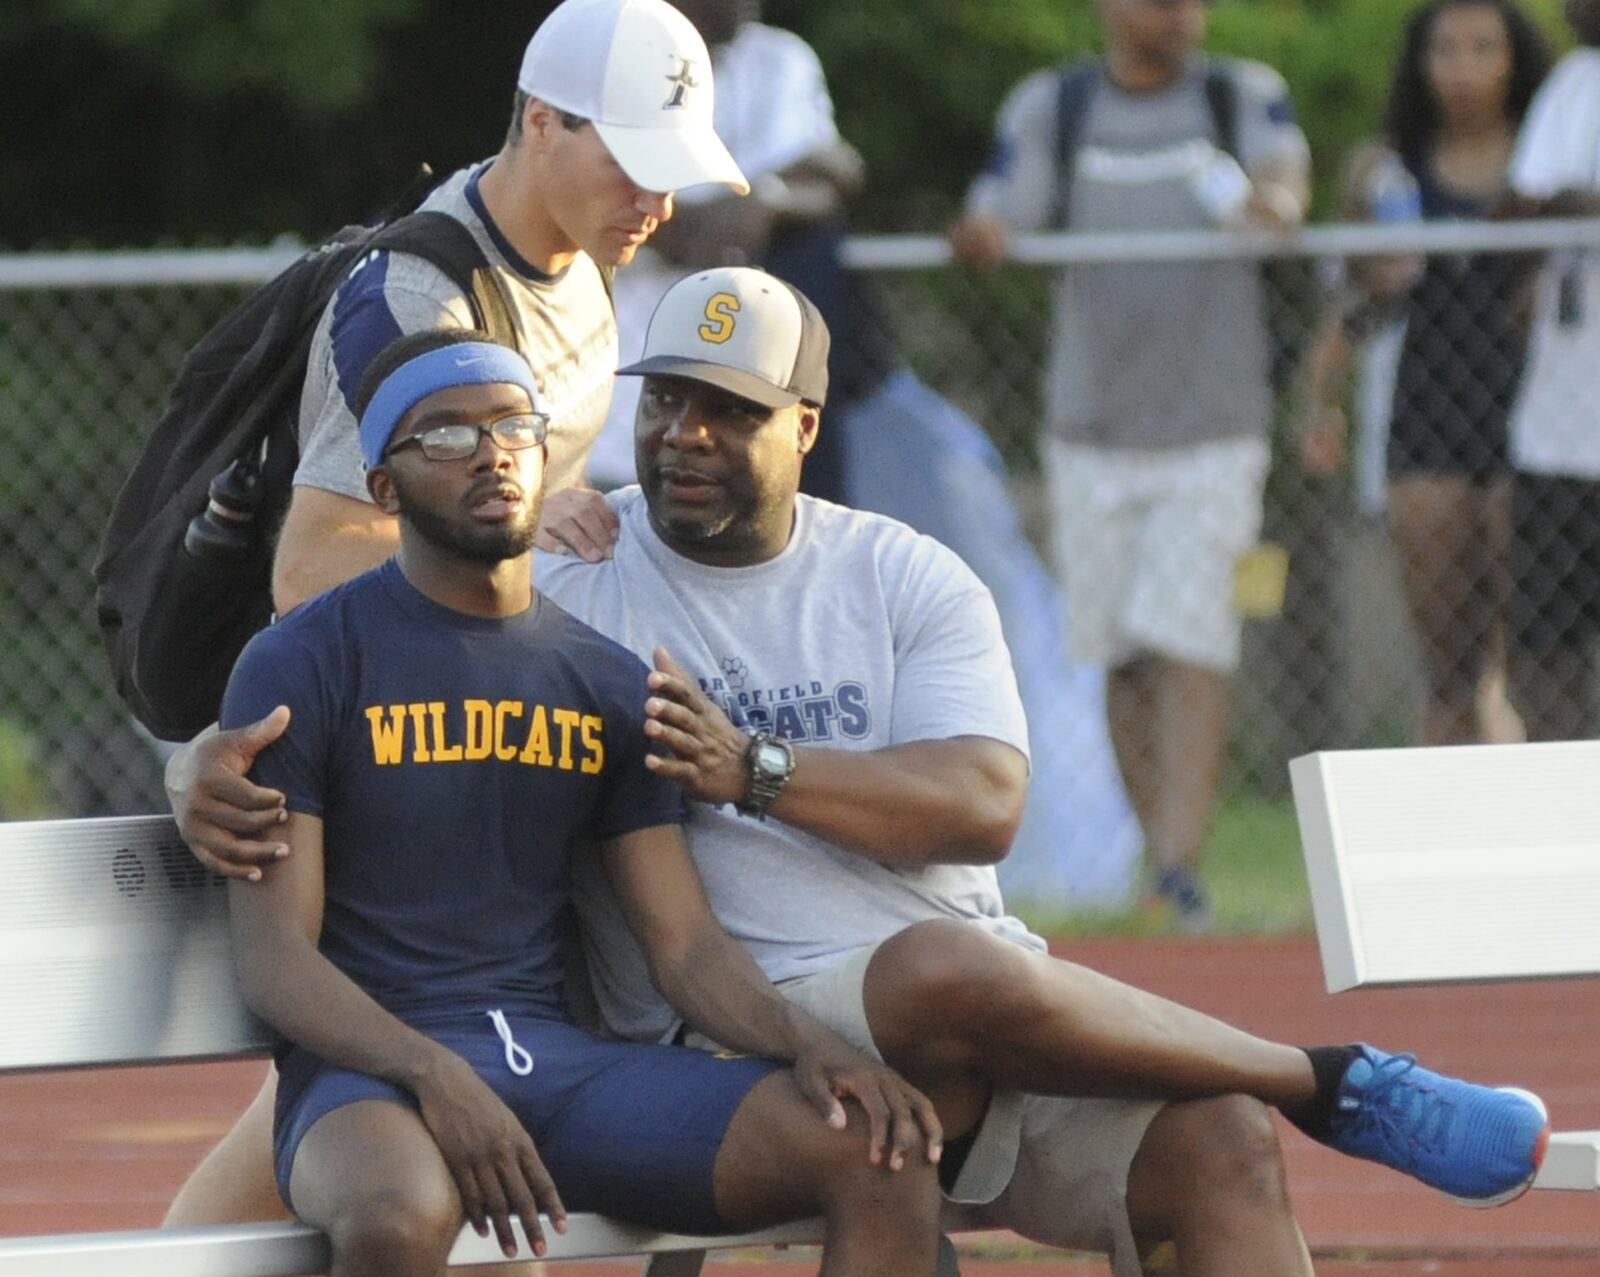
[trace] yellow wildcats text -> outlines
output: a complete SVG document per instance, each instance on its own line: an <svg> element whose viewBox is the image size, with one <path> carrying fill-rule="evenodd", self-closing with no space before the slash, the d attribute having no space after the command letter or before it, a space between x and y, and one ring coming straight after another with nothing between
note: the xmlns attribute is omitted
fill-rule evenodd
<svg viewBox="0 0 1600 1277"><path fill-rule="evenodd" d="M460 703L461 714L448 715L445 701L371 706L364 711L370 723L374 760L379 765L445 763L493 759L597 775L604 766L603 719L568 708L548 708L541 704L525 705L522 701L466 699ZM461 735L452 734L456 723L465 727Z"/></svg>

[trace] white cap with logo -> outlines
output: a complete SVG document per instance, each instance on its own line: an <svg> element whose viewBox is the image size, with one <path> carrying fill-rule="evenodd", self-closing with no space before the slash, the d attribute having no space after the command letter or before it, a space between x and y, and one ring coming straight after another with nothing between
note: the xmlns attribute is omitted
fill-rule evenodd
<svg viewBox="0 0 1600 1277"><path fill-rule="evenodd" d="M713 129L713 75L705 42L687 18L664 0L565 0L541 24L526 48L517 84L520 90L563 111L590 120L615 159L635 184L648 191L667 192L707 183L726 184L745 195L749 183Z"/></svg>
<svg viewBox="0 0 1600 1277"><path fill-rule="evenodd" d="M669 375L708 383L767 407L785 408L801 401L820 407L826 402L830 335L816 306L798 290L774 276L755 268L729 267L701 271L679 280L662 298L651 319L641 360L618 370L619 375Z"/></svg>

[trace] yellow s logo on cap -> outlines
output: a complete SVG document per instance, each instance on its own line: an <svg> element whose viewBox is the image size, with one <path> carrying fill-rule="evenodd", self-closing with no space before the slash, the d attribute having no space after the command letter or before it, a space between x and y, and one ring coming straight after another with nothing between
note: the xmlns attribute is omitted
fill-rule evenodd
<svg viewBox="0 0 1600 1277"><path fill-rule="evenodd" d="M741 307L739 299L731 293L721 292L712 296L707 302L704 313L706 322L698 326L697 333L704 341L715 344L722 344L729 340L733 334L736 322L735 315Z"/></svg>

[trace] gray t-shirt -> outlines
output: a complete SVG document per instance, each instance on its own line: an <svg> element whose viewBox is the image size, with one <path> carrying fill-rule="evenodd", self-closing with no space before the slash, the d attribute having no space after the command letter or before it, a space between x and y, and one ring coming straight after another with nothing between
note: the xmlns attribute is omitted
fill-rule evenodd
<svg viewBox="0 0 1600 1277"><path fill-rule="evenodd" d="M476 184L486 165L456 172L431 194L421 207L444 211L466 225L482 247L510 304L520 348L531 364L540 393L540 409L551 414L547 491L557 491L582 479L586 458L607 412L617 357L617 336L611 302L598 267L582 252L559 276L545 275L521 257L489 218ZM300 462L293 482L368 501L352 405L367 365L387 344L402 334L442 327L470 327L473 321L469 302L438 268L416 256L383 252L361 259L327 308L313 337L300 411Z"/></svg>
<svg viewBox="0 0 1600 1277"><path fill-rule="evenodd" d="M1058 275L1046 389L1047 427L1064 440L1101 446L1158 449L1238 437L1265 437L1270 411L1268 344L1259 269L1254 262L1176 262L1072 266ZM1203 229L1214 223L1197 193L1201 173L1219 160L1215 124L1204 90L1209 61L1198 56L1181 79L1161 91L1127 92L1100 75L1082 124L1068 205L1070 229L1107 232ZM993 160L968 193L968 211L998 218L1017 234L1045 229L1056 205L1058 69L1026 78L1001 109ZM1280 157L1303 158L1307 152L1281 77L1261 64L1230 61L1223 64L1235 83L1239 158L1247 170Z"/></svg>
<svg viewBox="0 0 1600 1277"><path fill-rule="evenodd" d="M903 742L973 735L998 739L1027 753L1026 724L995 608L987 590L954 553L896 521L801 496L791 543L776 559L748 568L711 568L668 550L650 527L639 488L611 494L622 524L614 559L594 565L567 556L536 555L535 580L541 592L647 661L662 644L741 725L765 727L797 743L868 752ZM1017 919L1005 916L993 867L945 864L918 869L893 869L769 818L762 822L698 802L690 807L689 842L716 916L775 982L813 973L916 922L934 918L966 919L1018 943L1045 948ZM590 975L601 1011L615 1032L651 1040L671 1030L675 1019L653 988L643 957L592 857L580 862L576 893Z"/></svg>

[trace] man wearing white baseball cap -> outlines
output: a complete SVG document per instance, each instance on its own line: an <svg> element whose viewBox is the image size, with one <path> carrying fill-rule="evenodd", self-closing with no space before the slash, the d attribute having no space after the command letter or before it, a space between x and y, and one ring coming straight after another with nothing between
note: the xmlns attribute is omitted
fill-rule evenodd
<svg viewBox="0 0 1600 1277"><path fill-rule="evenodd" d="M577 544L608 517L595 495L578 486L609 404L618 341L606 273L627 262L671 212L675 189L715 182L745 193L748 185L712 127L713 82L707 47L690 22L665 0L566 0L537 29L523 56L508 134L497 155L448 176L421 206L460 220L478 241L509 307L518 347L532 365L551 416L547 502L540 545ZM393 521L371 504L356 443L353 399L369 359L401 334L434 327L475 325L470 302L440 270L417 256L379 252L361 262L330 303L313 340L302 404L296 490L278 542L273 591L280 613L388 557L398 540Z"/></svg>
<svg viewBox="0 0 1600 1277"><path fill-rule="evenodd" d="M645 191L666 192L706 183L726 184L745 195L749 188L739 168L712 128L712 68L706 47L690 21L662 0L569 0L550 15L527 46L518 80L520 91L589 121L628 177Z"/></svg>
<svg viewBox="0 0 1600 1277"><path fill-rule="evenodd" d="M460 221L478 242L508 308L517 347L530 364L548 422L545 506L538 544L553 549L613 521L602 498L581 486L588 452L607 413L618 344L607 274L626 262L671 213L674 188L712 182L747 191L743 176L712 130L712 70L705 44L688 20L664 0L566 0L540 25L524 53L508 134L496 155L451 174L421 204ZM402 334L435 328L476 326L472 303L438 267L413 254L376 252L361 260L335 294L314 335L301 402L299 468L275 552L272 593L278 614L387 560L399 545L398 524L370 500L359 446L354 401L370 360ZM200 1225L282 1216L271 1173L270 1135L275 1075L271 1075L251 1108L183 1188L166 1218L171 1225ZM168 776L181 788L184 757L174 758Z"/></svg>

